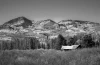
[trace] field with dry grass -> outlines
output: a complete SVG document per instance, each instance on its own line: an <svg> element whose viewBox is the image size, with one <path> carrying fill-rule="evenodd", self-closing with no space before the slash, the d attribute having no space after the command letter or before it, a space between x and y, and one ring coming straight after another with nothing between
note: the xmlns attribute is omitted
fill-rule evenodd
<svg viewBox="0 0 100 65"><path fill-rule="evenodd" d="M4 50L6 51L2 50L0 52L0 65L100 65L100 48L86 48L84 49L75 50L67 51L60 51L51 49L47 50L46 49L44 50L45 49L31 50Z"/></svg>

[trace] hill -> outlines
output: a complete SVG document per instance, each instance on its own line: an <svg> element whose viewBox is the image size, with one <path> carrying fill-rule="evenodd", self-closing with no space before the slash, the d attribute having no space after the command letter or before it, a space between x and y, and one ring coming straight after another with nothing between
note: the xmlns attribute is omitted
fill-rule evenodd
<svg viewBox="0 0 100 65"><path fill-rule="evenodd" d="M100 24L98 23L88 21L76 20L62 20L59 22L58 23L50 19L42 20L38 21L30 20L25 17L22 16L22 17L15 18L7 22L0 26L0 30L1 28L0 32L13 33L14 31L14 34L25 33L26 35L29 34L30 36L33 35L37 35L41 33L46 33L51 36L53 35L53 36L61 34L65 37L68 36L73 36L78 34L79 33L86 33L99 32L100 30ZM11 31L13 32L10 32Z"/></svg>
<svg viewBox="0 0 100 65"><path fill-rule="evenodd" d="M50 19L46 19L48 20L44 20L38 21L34 24L35 28L40 29L49 29L47 30L52 29L53 29L57 28L58 24L54 21Z"/></svg>
<svg viewBox="0 0 100 65"><path fill-rule="evenodd" d="M28 19L27 18L22 16L22 17L15 18L7 22L0 26L0 29L9 29L19 27L27 28L29 28L27 27L32 25L32 21Z"/></svg>

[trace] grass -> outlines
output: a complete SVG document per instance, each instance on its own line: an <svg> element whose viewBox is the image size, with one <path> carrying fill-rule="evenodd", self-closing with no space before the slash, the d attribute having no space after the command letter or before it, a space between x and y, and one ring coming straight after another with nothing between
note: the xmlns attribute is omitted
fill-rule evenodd
<svg viewBox="0 0 100 65"><path fill-rule="evenodd" d="M67 51L59 51L51 49L47 50L40 49L36 50L4 50L6 51L1 50L0 53L0 65L100 65L100 48L86 48L84 49L77 50Z"/></svg>

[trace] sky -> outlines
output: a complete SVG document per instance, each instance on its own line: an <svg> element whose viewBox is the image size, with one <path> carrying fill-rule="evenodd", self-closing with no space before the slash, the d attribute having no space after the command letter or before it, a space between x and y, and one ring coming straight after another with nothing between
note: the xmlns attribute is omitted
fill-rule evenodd
<svg viewBox="0 0 100 65"><path fill-rule="evenodd" d="M0 0L0 24L2 24L10 20L21 16L25 16L27 18L32 20L36 20L51 19L57 22L59 22L61 20L65 20L69 19L76 20L82 20L96 22L100 22L100 0Z"/></svg>

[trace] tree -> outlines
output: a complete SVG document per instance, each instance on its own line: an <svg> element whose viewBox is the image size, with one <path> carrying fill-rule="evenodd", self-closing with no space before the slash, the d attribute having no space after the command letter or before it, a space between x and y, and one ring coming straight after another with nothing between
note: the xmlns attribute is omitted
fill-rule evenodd
<svg viewBox="0 0 100 65"><path fill-rule="evenodd" d="M92 41L92 37L91 34L86 34L88 35L84 35L82 39L83 43L81 45L84 47L91 47L95 46L95 44L93 40Z"/></svg>
<svg viewBox="0 0 100 65"><path fill-rule="evenodd" d="M56 38L55 48L56 50L60 50L62 45L66 43L66 41L64 37L60 34L59 33L58 38Z"/></svg>

